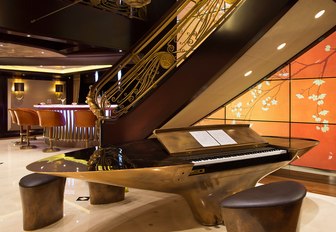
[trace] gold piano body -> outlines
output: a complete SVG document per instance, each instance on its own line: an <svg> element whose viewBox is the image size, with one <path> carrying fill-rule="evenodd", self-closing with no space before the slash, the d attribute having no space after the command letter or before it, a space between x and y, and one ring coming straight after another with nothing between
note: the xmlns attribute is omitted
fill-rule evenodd
<svg viewBox="0 0 336 232"><path fill-rule="evenodd" d="M27 169L34 172L80 179L87 181L120 186L180 194L187 201L197 221L204 225L214 225L223 223L220 211L220 202L226 197L235 193L255 186L260 179L288 164L293 160L299 157L318 144L317 140L298 138L274 137L261 137L247 125L214 125L210 126L199 126L184 128L155 130L155 138L138 141L108 148L101 148L95 147L58 155L37 161L27 166ZM263 157L247 158L243 154L266 148L272 148L281 150L282 154ZM217 162L218 156L228 157L234 154L238 157L236 161L221 161ZM241 153L245 158L239 159ZM207 164L208 159L211 163Z"/></svg>

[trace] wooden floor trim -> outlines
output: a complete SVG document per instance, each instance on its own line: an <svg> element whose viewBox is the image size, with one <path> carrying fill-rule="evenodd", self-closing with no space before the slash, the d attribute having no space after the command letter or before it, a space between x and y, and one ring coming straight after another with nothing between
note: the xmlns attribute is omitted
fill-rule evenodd
<svg viewBox="0 0 336 232"><path fill-rule="evenodd" d="M324 183L313 181L306 180L290 177L286 177L274 175L269 175L261 180L260 183L265 184L273 182L288 180L299 182L305 186L308 192L325 195L329 196L336 197L336 185L335 185Z"/></svg>

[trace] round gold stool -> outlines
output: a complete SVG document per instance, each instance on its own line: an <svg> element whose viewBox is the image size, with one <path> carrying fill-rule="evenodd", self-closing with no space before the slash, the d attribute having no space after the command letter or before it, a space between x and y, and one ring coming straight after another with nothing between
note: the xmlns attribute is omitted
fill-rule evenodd
<svg viewBox="0 0 336 232"><path fill-rule="evenodd" d="M31 230L35 230L44 227L53 223L59 220L63 217L63 206L64 194L65 182L66 178L40 174L34 173L25 176L19 181L21 199L23 214L23 229L27 231Z"/></svg>
<svg viewBox="0 0 336 232"><path fill-rule="evenodd" d="M306 190L304 186L294 181L281 181L260 186L245 190L226 198L222 201L221 208L222 218L224 219L224 223L228 232L294 232L299 231L299 218L301 209L302 201L306 194Z"/></svg>
<svg viewBox="0 0 336 232"><path fill-rule="evenodd" d="M125 196L125 187L121 187L117 186L103 184L97 183L89 182L90 200L90 204L96 205L101 204L105 204L112 203L124 200Z"/></svg>

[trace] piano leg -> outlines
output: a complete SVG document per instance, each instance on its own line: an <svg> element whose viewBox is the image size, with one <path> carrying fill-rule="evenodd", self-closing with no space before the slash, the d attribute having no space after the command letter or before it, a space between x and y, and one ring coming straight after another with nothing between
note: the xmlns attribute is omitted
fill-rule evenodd
<svg viewBox="0 0 336 232"><path fill-rule="evenodd" d="M187 201L196 220L203 225L210 226L224 224L221 213L221 202L227 197L243 190L255 187L259 180L265 176L285 165L289 162L288 161L261 165L231 170L224 171L192 176L189 177L188 184L185 185L184 188L177 192L176 193L182 196Z"/></svg>

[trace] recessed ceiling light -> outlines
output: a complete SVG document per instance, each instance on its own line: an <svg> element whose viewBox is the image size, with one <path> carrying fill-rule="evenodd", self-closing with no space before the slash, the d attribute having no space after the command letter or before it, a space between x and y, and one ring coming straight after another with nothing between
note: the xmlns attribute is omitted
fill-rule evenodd
<svg viewBox="0 0 336 232"><path fill-rule="evenodd" d="M251 69L250 71L247 72L243 75L246 77L252 74L252 73Z"/></svg>
<svg viewBox="0 0 336 232"><path fill-rule="evenodd" d="M286 45L286 43L284 43L280 44L277 48L277 50L279 50L283 49Z"/></svg>
<svg viewBox="0 0 336 232"><path fill-rule="evenodd" d="M27 37L31 37L31 35L29 34L27 34Z"/></svg>
<svg viewBox="0 0 336 232"><path fill-rule="evenodd" d="M42 51L41 50L41 54L44 54L46 52Z"/></svg>
<svg viewBox="0 0 336 232"><path fill-rule="evenodd" d="M325 10L323 10L319 11L315 16L315 19L320 18L325 12Z"/></svg>

